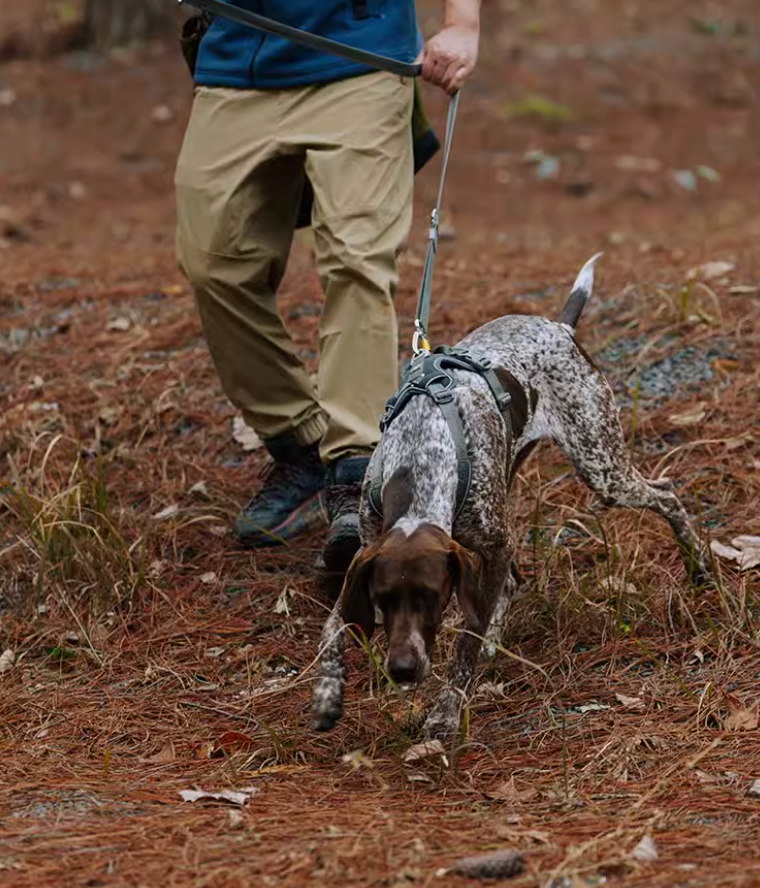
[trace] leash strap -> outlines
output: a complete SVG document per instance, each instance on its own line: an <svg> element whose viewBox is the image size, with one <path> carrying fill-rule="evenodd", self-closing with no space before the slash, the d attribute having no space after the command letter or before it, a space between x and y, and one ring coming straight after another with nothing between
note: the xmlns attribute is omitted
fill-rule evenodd
<svg viewBox="0 0 760 888"><path fill-rule="evenodd" d="M443 193L457 112L459 97L458 91L450 99L448 108L444 142L443 162L436 205L431 215L428 247L418 299L415 323L415 329L412 347L415 356L431 351L427 328L429 322L434 264L438 246L440 214Z"/></svg>
<svg viewBox="0 0 760 888"><path fill-rule="evenodd" d="M405 63L374 53L350 46L337 41L296 28L220 0L178 0L179 5L189 5L209 14L219 16L257 29L271 35L280 36L315 50L332 54L349 60L404 77L415 77L421 74L421 65Z"/></svg>

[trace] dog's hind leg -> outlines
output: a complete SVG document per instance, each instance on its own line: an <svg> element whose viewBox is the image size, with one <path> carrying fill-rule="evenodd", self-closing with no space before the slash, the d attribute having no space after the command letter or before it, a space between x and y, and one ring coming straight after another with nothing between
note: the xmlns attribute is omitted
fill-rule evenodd
<svg viewBox="0 0 760 888"><path fill-rule="evenodd" d="M679 546L687 572L695 584L715 583L709 553L699 537L681 501L674 491L669 479L646 480L631 462L611 390L600 373L595 385L589 386L585 399L574 402L565 401L562 405L562 430L556 439L588 486L599 495L606 505L651 510L663 517L669 524Z"/></svg>

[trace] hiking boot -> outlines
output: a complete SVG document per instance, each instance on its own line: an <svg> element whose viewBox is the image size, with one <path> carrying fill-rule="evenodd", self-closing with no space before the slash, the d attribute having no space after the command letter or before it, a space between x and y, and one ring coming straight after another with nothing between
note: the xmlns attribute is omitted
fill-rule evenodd
<svg viewBox="0 0 760 888"><path fill-rule="evenodd" d="M265 466L261 474L263 481L261 489L250 501L236 521L234 531L237 540L245 548L259 548L279 546L299 535L323 525L325 515L323 495L325 484L325 469L320 460L318 443L306 446L300 445L291 437L283 436L264 442L274 461Z"/></svg>
<svg viewBox="0 0 760 888"><path fill-rule="evenodd" d="M324 568L328 574L345 574L354 556L361 546L359 531L359 506L363 481L369 461L369 457L351 457L337 461L328 467L326 480L325 497L330 525L323 553Z"/></svg>

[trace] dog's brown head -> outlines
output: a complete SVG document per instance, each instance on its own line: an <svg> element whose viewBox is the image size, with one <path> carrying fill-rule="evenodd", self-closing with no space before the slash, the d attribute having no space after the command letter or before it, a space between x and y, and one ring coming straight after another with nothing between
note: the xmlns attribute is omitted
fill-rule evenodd
<svg viewBox="0 0 760 888"><path fill-rule="evenodd" d="M398 528L385 534L378 543L357 554L348 571L342 591L342 615L345 623L358 625L369 640L375 627L375 604L381 611L388 641L387 669L392 679L399 683L414 683L429 674L432 651L445 607L455 590L468 629L481 634L483 630L479 620L479 566L476 556L453 541L444 531L430 524L422 524L408 535Z"/></svg>

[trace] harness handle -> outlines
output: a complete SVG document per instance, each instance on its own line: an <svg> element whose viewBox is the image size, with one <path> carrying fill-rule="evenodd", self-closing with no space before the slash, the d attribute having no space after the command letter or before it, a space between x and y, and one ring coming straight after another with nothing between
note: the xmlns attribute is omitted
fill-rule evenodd
<svg viewBox="0 0 760 888"><path fill-rule="evenodd" d="M280 36L320 52L326 52L361 64L404 77L418 77L423 67L419 64L409 64L378 54L347 45L337 41L299 29L220 0L178 0L179 5L189 5L212 15L217 15L273 35Z"/></svg>
<svg viewBox="0 0 760 888"><path fill-rule="evenodd" d="M459 91L450 98L448 107L444 141L443 161L436 204L432 212L427 253L418 298L412 347L415 357L432 351L427 332L431 302L433 272L439 237L440 211L459 100Z"/></svg>

